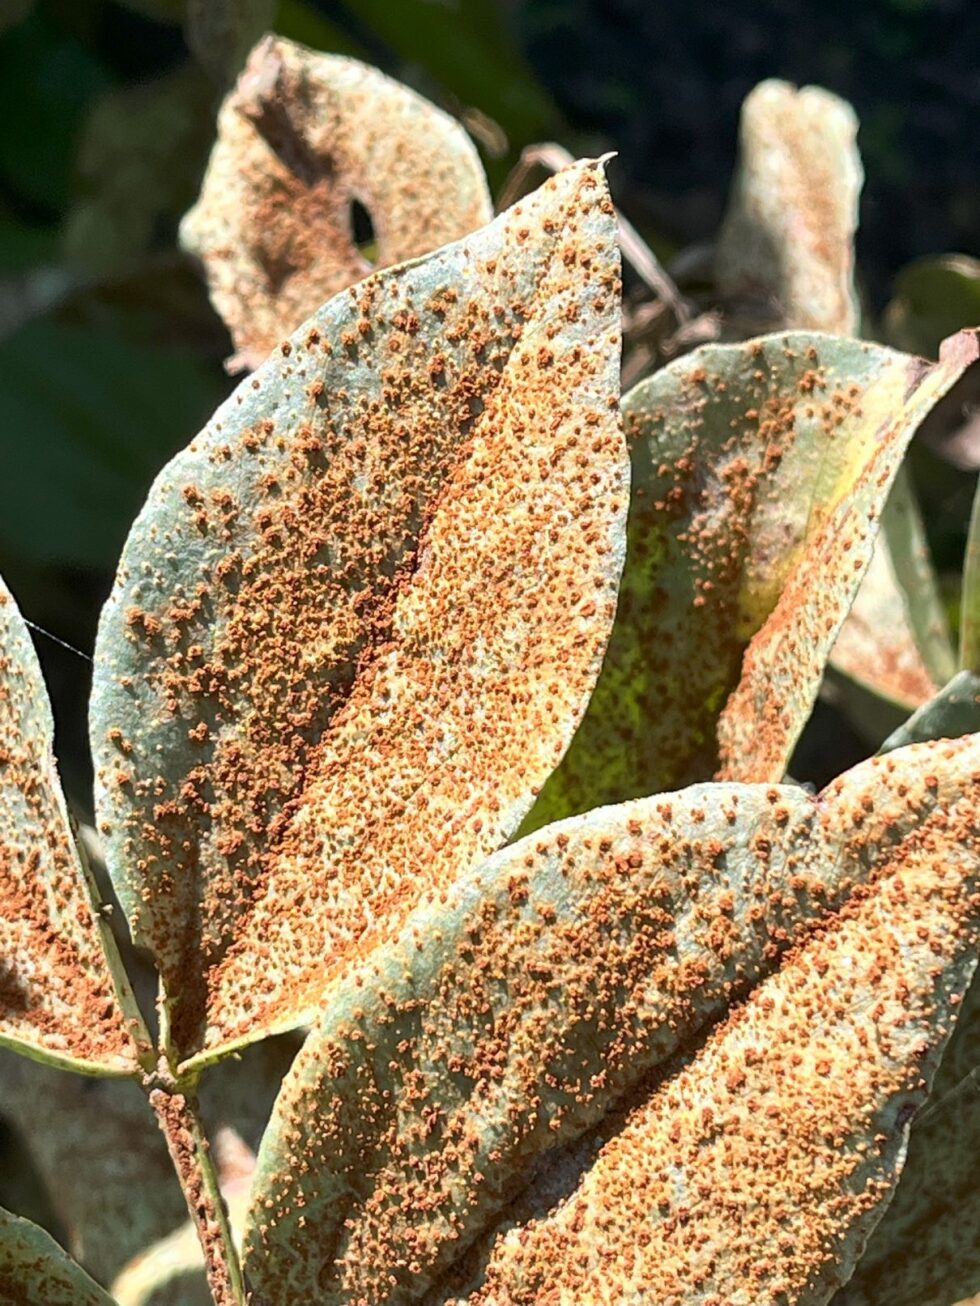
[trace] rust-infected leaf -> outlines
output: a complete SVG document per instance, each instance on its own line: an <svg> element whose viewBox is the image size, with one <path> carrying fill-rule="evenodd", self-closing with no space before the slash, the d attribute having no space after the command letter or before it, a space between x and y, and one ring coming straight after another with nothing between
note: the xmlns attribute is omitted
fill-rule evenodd
<svg viewBox="0 0 980 1306"><path fill-rule="evenodd" d="M909 1123L923 1099L975 963L980 935L980 830L976 801L980 739L925 745L907 753L935 784L942 775L957 774L961 798L923 811L917 794L908 794L909 833L895 862L824 925L682 1062L670 1068L617 1120L537 1175L531 1188L429 1303L505 1303L586 1302L612 1306L652 1302L702 1306L724 1302L822 1306L848 1277L902 1170ZM825 792L821 802L831 804L846 778ZM856 844L863 844L858 807ZM877 763L886 770L896 754Z"/></svg>
<svg viewBox="0 0 980 1306"><path fill-rule="evenodd" d="M831 1306L952 1306L980 1293L980 1187L977 1182L977 1159L980 1154L980 1060L972 1071L940 1097L933 1096L912 1127L905 1167L893 1200L871 1237L853 1278L834 1298Z"/></svg>
<svg viewBox="0 0 980 1306"><path fill-rule="evenodd" d="M0 1210L0 1298L5 1306L114 1306L112 1298L71 1259L46 1231L29 1221L4 1210Z"/></svg>
<svg viewBox="0 0 980 1306"><path fill-rule="evenodd" d="M96 892L73 838L53 754L54 725L41 670L26 626L6 586L0 580L0 901L0 1043L32 1056L98 1075L138 1072L137 1051L118 993L130 993L121 971L113 980L105 949L109 934L97 906Z"/></svg>
<svg viewBox="0 0 980 1306"><path fill-rule="evenodd" d="M755 88L743 104L740 127L740 155L733 192L716 248L716 279L721 296L735 316L738 335L785 327L854 334L860 314L853 283L854 241L863 171L856 143L857 119L849 103L815 85L798 89L783 81L767 80Z"/></svg>
<svg viewBox="0 0 980 1306"><path fill-rule="evenodd" d="M610 629L623 554L628 468L618 417L619 273L614 214L600 168L586 163L563 172L479 233L418 262L378 274L331 301L228 400L202 434L161 474L131 534L99 632L91 722L99 819L108 865L138 941L155 952L181 1056L210 1055L308 1019L332 965L366 934L396 924L420 893L483 859L511 834L565 748L593 688Z"/></svg>
<svg viewBox="0 0 980 1306"><path fill-rule="evenodd" d="M218 136L199 201L185 218L180 231L184 247L204 260L213 302L228 326L242 360L253 366L329 297L379 268L427 253L487 223L493 212L477 151L459 124L422 98L375 69L343 56L319 54L279 38L267 37L256 46L237 85L225 101L218 118Z"/></svg>
<svg viewBox="0 0 980 1306"><path fill-rule="evenodd" d="M818 799L795 787L706 785L596 811L547 828L504 850L414 911L397 940L371 954L324 993L324 1013L287 1076L262 1145L248 1231L246 1271L269 1306L314 1299L323 1306L416 1301L544 1164L623 1101L658 1063L691 1043L693 1034L772 969L806 924L837 908L860 885L891 875L917 855L925 830L940 844L947 814L972 797L980 766L980 740L968 745L910 751L864 764ZM592 1302L591 1292L570 1293L561 1300Z"/></svg>
<svg viewBox="0 0 980 1306"><path fill-rule="evenodd" d="M725 779L779 781L818 690L829 651L868 563L880 511L904 449L923 415L961 372L976 347L972 335L961 338L937 368L869 343L810 333L783 333L735 346L707 346L667 367L628 393L622 405L633 465L627 559L614 631L596 690L572 746L526 822L525 830L603 802L618 801L708 778L721 762Z"/></svg>

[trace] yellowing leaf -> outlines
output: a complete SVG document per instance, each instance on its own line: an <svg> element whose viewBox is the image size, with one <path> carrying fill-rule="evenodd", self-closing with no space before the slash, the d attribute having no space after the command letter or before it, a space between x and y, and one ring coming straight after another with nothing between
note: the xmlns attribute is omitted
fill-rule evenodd
<svg viewBox="0 0 980 1306"><path fill-rule="evenodd" d="M524 828L532 828L603 802L618 801L708 778L720 764L723 779L779 781L818 691L826 660L871 556L879 514L907 443L920 421L977 353L973 336L956 337L938 368L872 344L808 333L783 333L741 345L703 347L636 386L622 403L633 468L627 556L613 636L590 707L564 761L549 781Z"/></svg>
<svg viewBox="0 0 980 1306"><path fill-rule="evenodd" d="M0 1293L6 1306L114 1306L113 1299L80 1268L57 1244L47 1232L29 1221L0 1209Z"/></svg>
<svg viewBox="0 0 980 1306"><path fill-rule="evenodd" d="M926 841L940 876L943 857L968 863L977 833L959 818L971 806L980 765L980 740L908 751L864 764L817 799L794 787L709 785L604 809L547 828L503 851L415 909L397 939L369 954L323 994L323 1013L286 1079L261 1149L246 1240L246 1271L269 1306L314 1299L321 1305L418 1301L486 1226L578 1136L630 1099L658 1063L694 1045L696 1032L774 967L807 924L836 909L861 885L905 875ZM601 1241L618 1218L618 1197L583 1236ZM589 1287L554 1300L625 1302ZM800 1046L802 1011L784 1011L786 1027ZM666 1162L681 1139L652 1153ZM953 833L974 839L959 850ZM530 1291L512 1299L542 1302Z"/></svg>
<svg viewBox="0 0 980 1306"><path fill-rule="evenodd" d="M120 972L114 984L106 954L107 927L99 914L95 888L81 859L73 837L53 755L54 725L40 667L26 626L6 586L0 581L0 897L0 1043L31 1056L100 1075L138 1072L137 1049L117 992L129 993Z"/></svg>
<svg viewBox="0 0 980 1306"><path fill-rule="evenodd" d="M787 1306L822 1306L849 1276L871 1229L880 1218L903 1162L910 1120L923 1099L975 963L980 936L980 832L976 800L980 740L925 745L907 756L927 771L926 786L956 773L961 797L924 811L918 794L909 796L907 836L892 864L830 920L683 1062L662 1074L606 1130L538 1172L530 1189L430 1303L505 1303L587 1302L607 1306L646 1302L695 1304L780 1302ZM866 854L858 806L849 855ZM835 786L820 801L834 804Z"/></svg>
<svg viewBox="0 0 980 1306"><path fill-rule="evenodd" d="M512 833L565 748L594 685L610 628L622 559L628 471L618 418L619 286L614 214L599 168L581 165L568 169L478 234L421 261L381 273L331 301L229 399L203 433L161 475L134 527L99 631L92 723L99 821L111 874L138 940L152 950L162 971L173 1032L182 1056L211 1055L310 1018L331 968L369 936L398 923L420 893L483 859Z"/></svg>
<svg viewBox="0 0 980 1306"><path fill-rule="evenodd" d="M349 58L315 53L285 40L269 37L258 44L218 116L218 137L199 200L181 225L183 246L204 261L212 297L245 361L254 365L332 295L378 268L422 255L487 223L493 215L483 171L473 145L455 120L377 70Z"/></svg>
<svg viewBox="0 0 980 1306"><path fill-rule="evenodd" d="M849 103L815 85L798 89L783 81L767 80L756 87L743 104L740 128L740 156L733 191L716 249L716 276L719 291L736 316L739 334L746 335L781 327L822 330L848 335L857 329L859 310L853 283L853 243L863 171L856 143L857 119Z"/></svg>

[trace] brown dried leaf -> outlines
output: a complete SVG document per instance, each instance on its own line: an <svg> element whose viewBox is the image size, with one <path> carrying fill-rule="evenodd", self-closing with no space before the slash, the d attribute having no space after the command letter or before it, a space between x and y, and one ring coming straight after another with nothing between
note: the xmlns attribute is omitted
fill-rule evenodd
<svg viewBox="0 0 980 1306"><path fill-rule="evenodd" d="M162 971L180 1053L212 1055L307 1019L334 964L373 932L397 923L419 893L483 859L511 834L566 746L593 688L611 625L622 558L628 470L618 417L619 283L614 213L598 167L582 164L561 174L478 234L423 260L375 276L330 303L233 395L198 439L162 473L130 537L99 632L92 716L98 811L110 870L137 939L153 951Z"/></svg>
<svg viewBox="0 0 980 1306"><path fill-rule="evenodd" d="M112 977L105 949L109 931L100 914L95 887L76 847L53 756L54 725L41 670L26 626L7 588L0 580L0 901L0 1043L27 1055L95 1074L122 1074L138 1072L137 1052L118 993L129 994L124 976Z"/></svg>
<svg viewBox="0 0 980 1306"><path fill-rule="evenodd" d="M247 1241L246 1271L269 1306L315 1300L322 1306L416 1301L543 1165L637 1089L654 1066L695 1040L696 1032L774 967L803 928L840 906L856 888L902 867L925 826L962 801L980 764L980 742L949 755L925 749L863 764L820 799L793 787L706 785L597 811L548 828L502 851L416 910L398 936L340 977L324 996L324 1012L286 1079L261 1149ZM592 1301L591 1294L568 1294L567 1301Z"/></svg>
<svg viewBox="0 0 980 1306"><path fill-rule="evenodd" d="M798 89L785 82L768 79L755 88L743 104L740 127L740 156L733 191L716 250L717 288L737 318L737 334L744 336L779 328L814 329L850 335L856 331L860 313L853 282L854 257L853 248L863 170L856 145L857 119L849 103L815 85Z"/></svg>
<svg viewBox="0 0 980 1306"><path fill-rule="evenodd" d="M267 37L256 46L237 85L220 108L217 140L198 202L181 223L182 246L204 261L213 302L227 324L243 362L254 365L332 295L380 268L416 257L459 238L490 221L492 208L479 156L458 123L407 88L354 59L317 53L280 38ZM357 217L366 213L374 233L374 248L361 249L354 232Z"/></svg>
<svg viewBox="0 0 980 1306"><path fill-rule="evenodd" d="M920 813L895 865L863 893L858 893L679 1066L664 1077L618 1121L544 1171L445 1290L425 1302L535 1306L566 1301L618 1306L644 1302L697 1306L727 1302L822 1306L848 1278L902 1168L909 1124L925 1094L976 962L980 933L980 821L976 801L980 739L917 746L907 756L925 771L927 787L950 769L959 774L961 799ZM824 793L830 804L846 778ZM915 817L918 798L909 794L909 815ZM892 755L877 762L887 774Z"/></svg>

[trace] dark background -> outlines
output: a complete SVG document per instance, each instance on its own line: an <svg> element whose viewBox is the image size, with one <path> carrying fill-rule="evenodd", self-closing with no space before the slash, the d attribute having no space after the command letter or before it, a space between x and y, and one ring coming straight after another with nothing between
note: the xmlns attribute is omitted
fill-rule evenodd
<svg viewBox="0 0 980 1306"><path fill-rule="evenodd" d="M227 72L213 50L188 51L181 0L0 0L0 567L28 617L87 654L126 530L157 470L199 428L231 386L221 367L230 345L195 273L176 251L177 222L196 194ZM854 102L866 172L859 251L861 282L873 313L885 308L898 270L915 256L946 251L980 254L980 10L974 0L726 0L349 0L280 0L276 30L310 45L363 57L475 124L493 186L498 189L525 143L557 139L576 153L617 149L614 179L619 203L663 257L711 237L721 214L734 161L739 104L754 84L768 75L822 84ZM85 805L84 711L89 668L83 658L40 636L38 642L55 700L68 786ZM970 480L937 462L922 473L931 532L943 566L956 569Z"/></svg>

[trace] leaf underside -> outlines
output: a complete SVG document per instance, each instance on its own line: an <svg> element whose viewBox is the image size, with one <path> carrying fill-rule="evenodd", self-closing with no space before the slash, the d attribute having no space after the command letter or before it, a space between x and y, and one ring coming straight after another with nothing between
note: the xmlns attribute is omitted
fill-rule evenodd
<svg viewBox="0 0 980 1306"><path fill-rule="evenodd" d="M629 472L618 417L619 269L613 210L599 168L587 163L567 170L475 236L410 265L377 274L329 303L228 400L202 434L163 471L133 529L99 630L91 721L98 817L111 875L138 941L151 949L163 974L175 1041L184 1057L209 1056L308 1019L331 967L365 936L396 924L423 889L448 880L491 853L511 834L561 756L589 698L610 631L623 555Z"/></svg>
<svg viewBox="0 0 980 1306"><path fill-rule="evenodd" d="M0 1298L6 1306L114 1306L112 1299L58 1245L47 1232L31 1222L0 1209Z"/></svg>
<svg viewBox="0 0 980 1306"><path fill-rule="evenodd" d="M246 1237L246 1271L270 1306L314 1298L324 1305L419 1301L534 1177L562 1172L585 1130L615 1130L625 1102L645 1100L651 1071L668 1057L696 1046L696 1034L774 968L810 927L875 885L861 911L874 917L882 984L920 986L924 1041L928 983L911 962L905 977L885 940L902 894L922 893L923 918L939 939L951 934L950 988L967 972L963 949L974 923L947 931L938 918L941 899L952 923L977 906L964 882L975 872L977 837L974 791L980 772L980 739L912 749L861 765L815 800L798 788L711 784L609 808L544 829L503 851L418 907L396 940L367 957L326 991L322 1016L286 1079L262 1145ZM790 980L765 981L804 994L799 1009L785 995L758 1042L795 1049L819 1089L823 1054L831 1056L832 1075L865 1091L851 1112L870 1111L881 1083L889 1094L905 1093L909 1067L887 1064L879 1081L850 1061L865 988L849 990L839 1018L845 1042L833 1053L830 1029L806 1048L807 984L830 1013L839 978L813 979L853 924L849 906L838 923L823 927L790 965ZM552 1260L552 1276L618 1229L618 1257L654 1219L660 1196L644 1211L618 1195ZM605 1296L591 1280L565 1288L554 1300L628 1302L630 1294ZM535 1286L486 1300L552 1301L536 1277ZM933 1042L945 1035L948 1012L937 1004ZM889 1005L881 1032L901 1040ZM762 1224L755 1233L775 1243L778 1230ZM702 1199L709 1221L717 1218L706 1188ZM680 1115L682 1133L694 1128L694 1115ZM710 1190L723 1195L738 1174ZM697 1092L715 1082L706 1069ZM749 1000L766 1013L767 998ZM897 1153L881 1165L897 1169Z"/></svg>
<svg viewBox="0 0 980 1306"><path fill-rule="evenodd" d="M75 844L53 755L54 725L40 667L26 626L6 586L0 580L0 900L0 1043L33 1057L96 1074L129 1073L138 1069L134 1044L117 999L102 942L103 924L93 906L93 890Z"/></svg>
<svg viewBox="0 0 980 1306"><path fill-rule="evenodd" d="M360 280L372 270L425 254L490 222L492 207L478 154L460 124L421 97L373 68L341 56L316 53L286 40L268 36L256 46L238 83L223 104L218 117L218 136L198 202L181 223L181 244L203 260L213 300L245 362L254 365L332 295ZM373 248L362 250L357 241L355 203L369 217L374 234Z"/></svg>
<svg viewBox="0 0 980 1306"><path fill-rule="evenodd" d="M826 661L871 556L880 512L908 442L922 418L977 354L973 335L954 338L937 368L873 344L793 331L741 345L705 347L660 371L626 395L622 406L633 466L628 548L615 628L599 682L576 738L525 825L527 830L595 805L669 789L712 776L743 781L780 781L817 693Z"/></svg>

